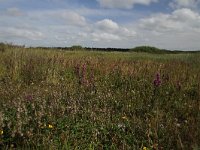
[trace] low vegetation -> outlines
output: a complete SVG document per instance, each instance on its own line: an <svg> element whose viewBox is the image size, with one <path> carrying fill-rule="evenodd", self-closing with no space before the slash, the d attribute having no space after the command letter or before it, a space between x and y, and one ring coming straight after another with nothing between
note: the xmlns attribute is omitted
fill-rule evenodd
<svg viewBox="0 0 200 150"><path fill-rule="evenodd" d="M41 49L17 47L10 47L0 54L0 149L8 149L12 148L23 149L118 149L147 149L151 150L156 149L192 149L196 150L200 148L200 63L199 54L171 54L159 55L130 52L125 53L119 52L70 51Z"/></svg>
<svg viewBox="0 0 200 150"><path fill-rule="evenodd" d="M98 51L103 52L101 51L110 52L133 52L142 53L159 54L189 54L193 53L196 54L200 54L200 50L190 51L170 50L164 49L160 49L155 47L147 46L141 46L129 49L127 48L95 48L87 47L83 47L79 45L73 45L75 46L67 47L36 47L35 49L51 50L55 50L55 49L59 50L70 51Z"/></svg>

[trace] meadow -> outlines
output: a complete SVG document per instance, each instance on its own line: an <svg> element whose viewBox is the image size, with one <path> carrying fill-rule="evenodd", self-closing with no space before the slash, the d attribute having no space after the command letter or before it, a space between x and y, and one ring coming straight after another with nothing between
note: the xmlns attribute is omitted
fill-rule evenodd
<svg viewBox="0 0 200 150"><path fill-rule="evenodd" d="M132 150L175 150L179 149L188 150L196 150L200 149L200 60L200 54L153 54L129 52L100 52L79 50L70 51L12 47L0 52L0 149L66 149L111 150L109 149Z"/></svg>

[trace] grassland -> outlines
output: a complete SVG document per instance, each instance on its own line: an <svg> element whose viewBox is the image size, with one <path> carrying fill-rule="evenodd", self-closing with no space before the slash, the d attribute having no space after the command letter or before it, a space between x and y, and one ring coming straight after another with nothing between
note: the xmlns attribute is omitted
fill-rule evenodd
<svg viewBox="0 0 200 150"><path fill-rule="evenodd" d="M8 149L12 148L23 149L86 149L90 150L95 149L118 149L122 150L133 149L139 150L140 149L158 149L169 150L183 149L187 150L191 149L198 150L200 147L200 59L200 54L162 54L157 55L144 53L118 52L68 51L16 48L10 48L0 52L0 149Z"/></svg>

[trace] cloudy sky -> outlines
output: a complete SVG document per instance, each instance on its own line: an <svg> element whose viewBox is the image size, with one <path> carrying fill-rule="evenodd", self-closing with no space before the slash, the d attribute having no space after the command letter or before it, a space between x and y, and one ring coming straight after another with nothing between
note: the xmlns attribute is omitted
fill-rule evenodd
<svg viewBox="0 0 200 150"><path fill-rule="evenodd" d="M161 48L173 49L194 50L200 49L200 0L0 0L0 42L11 42L15 44L21 44L29 46L65 46L80 45L88 47L112 47L129 48L142 45L146 45L155 46Z"/></svg>

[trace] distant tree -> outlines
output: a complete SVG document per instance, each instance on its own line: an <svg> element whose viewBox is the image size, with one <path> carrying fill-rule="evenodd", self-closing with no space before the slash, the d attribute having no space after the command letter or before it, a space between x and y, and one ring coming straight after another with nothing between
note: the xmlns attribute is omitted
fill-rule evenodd
<svg viewBox="0 0 200 150"><path fill-rule="evenodd" d="M71 50L76 51L80 50L84 50L84 48L80 45L74 45L70 47Z"/></svg>

